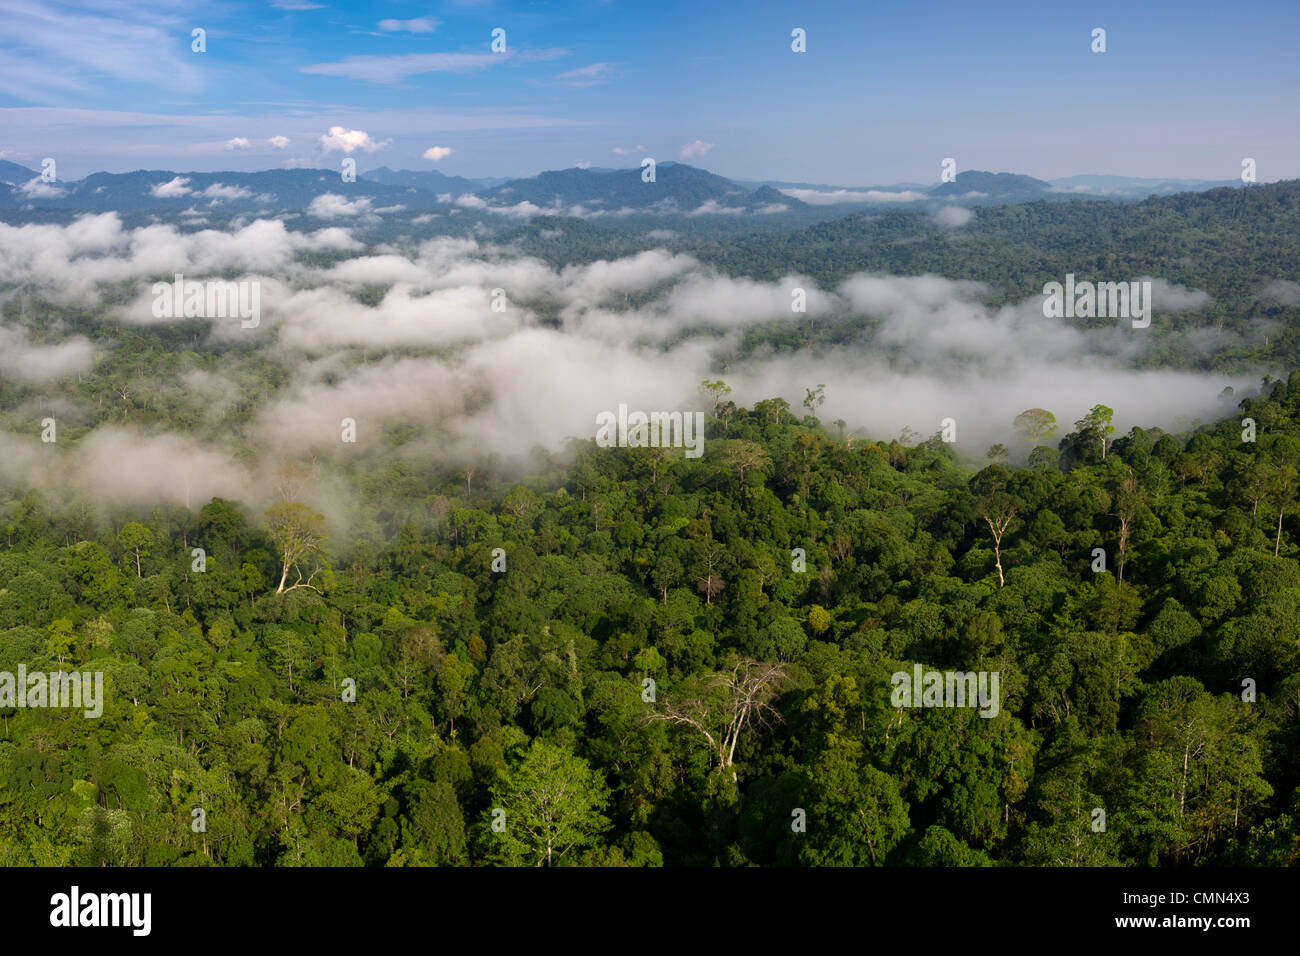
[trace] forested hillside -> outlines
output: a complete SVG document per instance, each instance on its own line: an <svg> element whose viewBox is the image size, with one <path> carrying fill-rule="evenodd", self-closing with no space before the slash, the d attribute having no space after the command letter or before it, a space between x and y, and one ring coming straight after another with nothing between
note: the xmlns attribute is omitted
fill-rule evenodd
<svg viewBox="0 0 1300 956"><path fill-rule="evenodd" d="M1108 441L1109 410L1101 406L1057 441L1044 426L1021 429L1041 445L990 451L994 464L975 472L937 438L905 444L851 438L777 399L738 409L717 385L704 457L692 461L673 449L578 448L574 462L520 482L389 472L421 518L372 515L386 544L330 539L327 521L298 500L301 474L264 516L222 500L100 517L30 490L8 504L0 550L0 669L104 671L103 716L56 709L0 709L0 862L13 864L252 865L599 864L733 866L760 864L1120 865L1287 864L1300 860L1300 514L1300 373L1243 402L1240 413L1188 436L1138 429ZM916 666L1001 674L1001 707L994 718L967 707L895 708L890 675Z"/></svg>
<svg viewBox="0 0 1300 956"><path fill-rule="evenodd" d="M727 274L768 282L795 272L828 287L863 271L897 276L935 275L984 283L990 305L1012 304L1043 293L1043 282L1075 273L1079 278L1152 276L1208 294L1208 302L1194 310L1164 296L1155 304L1160 318L1145 334L1152 346L1125 358L1138 367L1229 371L1292 367L1300 355L1300 342L1292 316L1300 295L1294 276L1300 276L1300 182L1290 181L1238 189L1222 188L1124 203L1096 200L1040 201L980 208L957 230L921 210L864 213L793 230L760 230L741 223L673 223L676 234L668 240L632 235L603 223L541 217L513 233L523 250L556 265L630 254L660 245L693 256ZM770 328L749 331L749 346L768 345L787 352L814 343L842 344L860 335L862 324L789 319ZM1114 323L1104 318L1076 320L1079 328L1102 331Z"/></svg>

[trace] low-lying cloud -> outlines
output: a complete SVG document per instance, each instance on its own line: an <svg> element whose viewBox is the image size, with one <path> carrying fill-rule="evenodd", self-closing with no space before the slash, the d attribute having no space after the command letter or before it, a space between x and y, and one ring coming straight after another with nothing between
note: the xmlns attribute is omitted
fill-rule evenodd
<svg viewBox="0 0 1300 956"><path fill-rule="evenodd" d="M875 203L886 204L915 202L933 198L924 193L908 190L901 191L836 189L826 190L807 188L788 188L779 190L783 194L802 201L810 205L832 205L848 203Z"/></svg>
<svg viewBox="0 0 1300 956"><path fill-rule="evenodd" d="M166 224L126 229L114 214L84 217L69 225L0 226L0 282L25 284L54 302L101 303L117 288L109 313L118 321L155 325L147 287L152 278L222 273L261 283L262 322L255 328L216 318L196 350L242 343L256 348L153 386L204 410L192 435L149 433L104 423L57 455L62 479L104 501L144 506L155 498L200 504L214 494L262 504L271 465L281 457L314 457L326 467L331 520L348 521L343 474L374 456L397 456L425 468L448 469L495 455L502 467L522 466L536 446L559 450L567 438L591 439L597 414L619 407L673 410L705 409L699 382L722 377L743 405L780 395L798 410L807 387L826 384L822 421L842 419L854 434L889 441L905 426L927 436L948 416L958 420L958 452L977 461L992 442L1013 443L1012 419L1029 406L1051 409L1066 429L1098 402L1114 407L1120 432L1137 423L1175 430L1231 412L1219 396L1224 387L1251 388L1257 375L1226 376L1136 367L1152 340L1123 320L1104 330L1043 316L1041 295L995 308L982 284L939 277L857 274L829 289L795 273L770 281L726 275L690 256L658 248L615 259L557 267L486 240L447 237L364 248L345 227L294 233L278 220L255 220L232 230L183 233ZM90 340L80 334L51 345L33 343L24 329L0 326L0 372L44 384L87 368L94 358ZM52 454L31 437L0 432L0 480L33 480ZM1156 279L1154 317L1204 308L1209 296ZM765 326L804 343L795 349L745 345L745 338ZM817 330L852 321L858 329L833 348L812 344ZM273 387L261 371L241 354L277 362L285 372ZM252 400L251 413L233 426L225 411ZM343 418L356 422L357 442L341 440Z"/></svg>

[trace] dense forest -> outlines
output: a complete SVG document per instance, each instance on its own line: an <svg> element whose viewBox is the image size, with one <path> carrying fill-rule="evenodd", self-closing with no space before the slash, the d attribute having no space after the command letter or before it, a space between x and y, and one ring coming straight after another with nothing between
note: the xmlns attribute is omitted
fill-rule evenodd
<svg viewBox="0 0 1300 956"><path fill-rule="evenodd" d="M962 463L940 436L869 441L819 422L814 391L802 411L777 398L737 408L721 382L710 383L706 454L695 460L669 448L600 448L588 440L524 480L394 469L372 476L371 500L400 496L419 514L376 514L383 535L339 540L297 493L311 478L286 462L282 499L262 515L226 500L105 515L34 488L5 497L0 559L0 670L97 671L106 675L102 717L62 709L0 708L0 860L6 865L1005 865L1287 865L1300 859L1300 372L1241 402L1239 413L1185 436L1138 428L1116 437L1104 404L1059 436L1048 412L1030 409L1016 423L1022 445L992 448L985 468ZM969 707L895 707L891 674L923 668L1000 674L997 716ZM1250 191L1214 200L1249 203Z"/></svg>
<svg viewBox="0 0 1300 956"><path fill-rule="evenodd" d="M1206 291L1211 299L1204 308L1183 310L1159 301L1160 320L1148 332L1156 344L1130 360L1137 366L1225 371L1291 367L1300 350L1300 338L1289 317L1300 299L1300 288L1278 276L1300 276L1300 181L1286 181L1241 189L1221 188L1120 204L1101 200L1041 201L976 208L969 223L957 230L943 226L929 211L897 211L864 213L787 231L751 229L741 235L695 221L673 222L673 237L650 240L625 228L542 216L511 234L521 249L551 263L586 262L663 245L712 265L725 274L769 281L794 272L829 287L860 271L902 276L935 275L984 283L990 305L1013 303L1042 293L1045 276L1156 276L1182 286ZM787 321L749 329L740 356L763 346L790 352L813 343L841 345L862 334L862 316L845 321ZM1105 331L1109 319L1080 319L1079 328Z"/></svg>

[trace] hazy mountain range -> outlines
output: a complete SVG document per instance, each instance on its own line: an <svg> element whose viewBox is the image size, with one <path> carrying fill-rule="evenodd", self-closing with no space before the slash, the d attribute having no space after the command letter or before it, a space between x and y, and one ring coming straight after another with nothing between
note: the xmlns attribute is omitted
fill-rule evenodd
<svg viewBox="0 0 1300 956"><path fill-rule="evenodd" d="M653 185L643 181L641 168L613 169L569 168L516 179L470 179L437 172L381 168L360 172L355 182L344 182L338 171L325 169L281 169L252 172L189 173L166 170L143 170L120 174L95 173L76 181L41 182L39 172L9 161L0 161L0 209L87 211L215 210L225 213L293 211L328 219L378 213L417 212L447 208L526 215L627 216L653 214L683 216L810 213L815 208L840 214L866 207L931 208L1096 198L1126 201L1241 184L1237 181L1165 180L1087 174L1049 181L1017 173L959 172L955 181L931 185L910 183L868 187L730 179L683 163L660 162Z"/></svg>

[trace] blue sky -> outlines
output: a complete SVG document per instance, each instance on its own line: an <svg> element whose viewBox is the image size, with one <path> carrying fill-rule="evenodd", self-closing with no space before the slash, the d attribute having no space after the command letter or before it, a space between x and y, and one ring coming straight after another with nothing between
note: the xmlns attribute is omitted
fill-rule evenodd
<svg viewBox="0 0 1300 956"><path fill-rule="evenodd" d="M1300 177L1300 59L1294 54L1300 4L1278 0L1233 8L1213 2L836 3L696 2L442 3L216 0L199 2L0 0L0 157L34 166L52 155L64 180L102 169L250 170L299 165L336 167L349 154L362 171L382 165L470 176L529 175L548 167L637 165L641 156L687 161L733 177L857 185L937 181L941 159L952 156L960 169L987 169L1054 178L1083 173L1214 179L1236 179L1244 156L1256 158L1260 181ZM1090 51L1094 27L1107 29L1107 53ZM807 53L791 52L791 29L807 31ZM206 53L191 52L192 29L206 29ZM495 28L506 30L506 53L489 49Z"/></svg>

